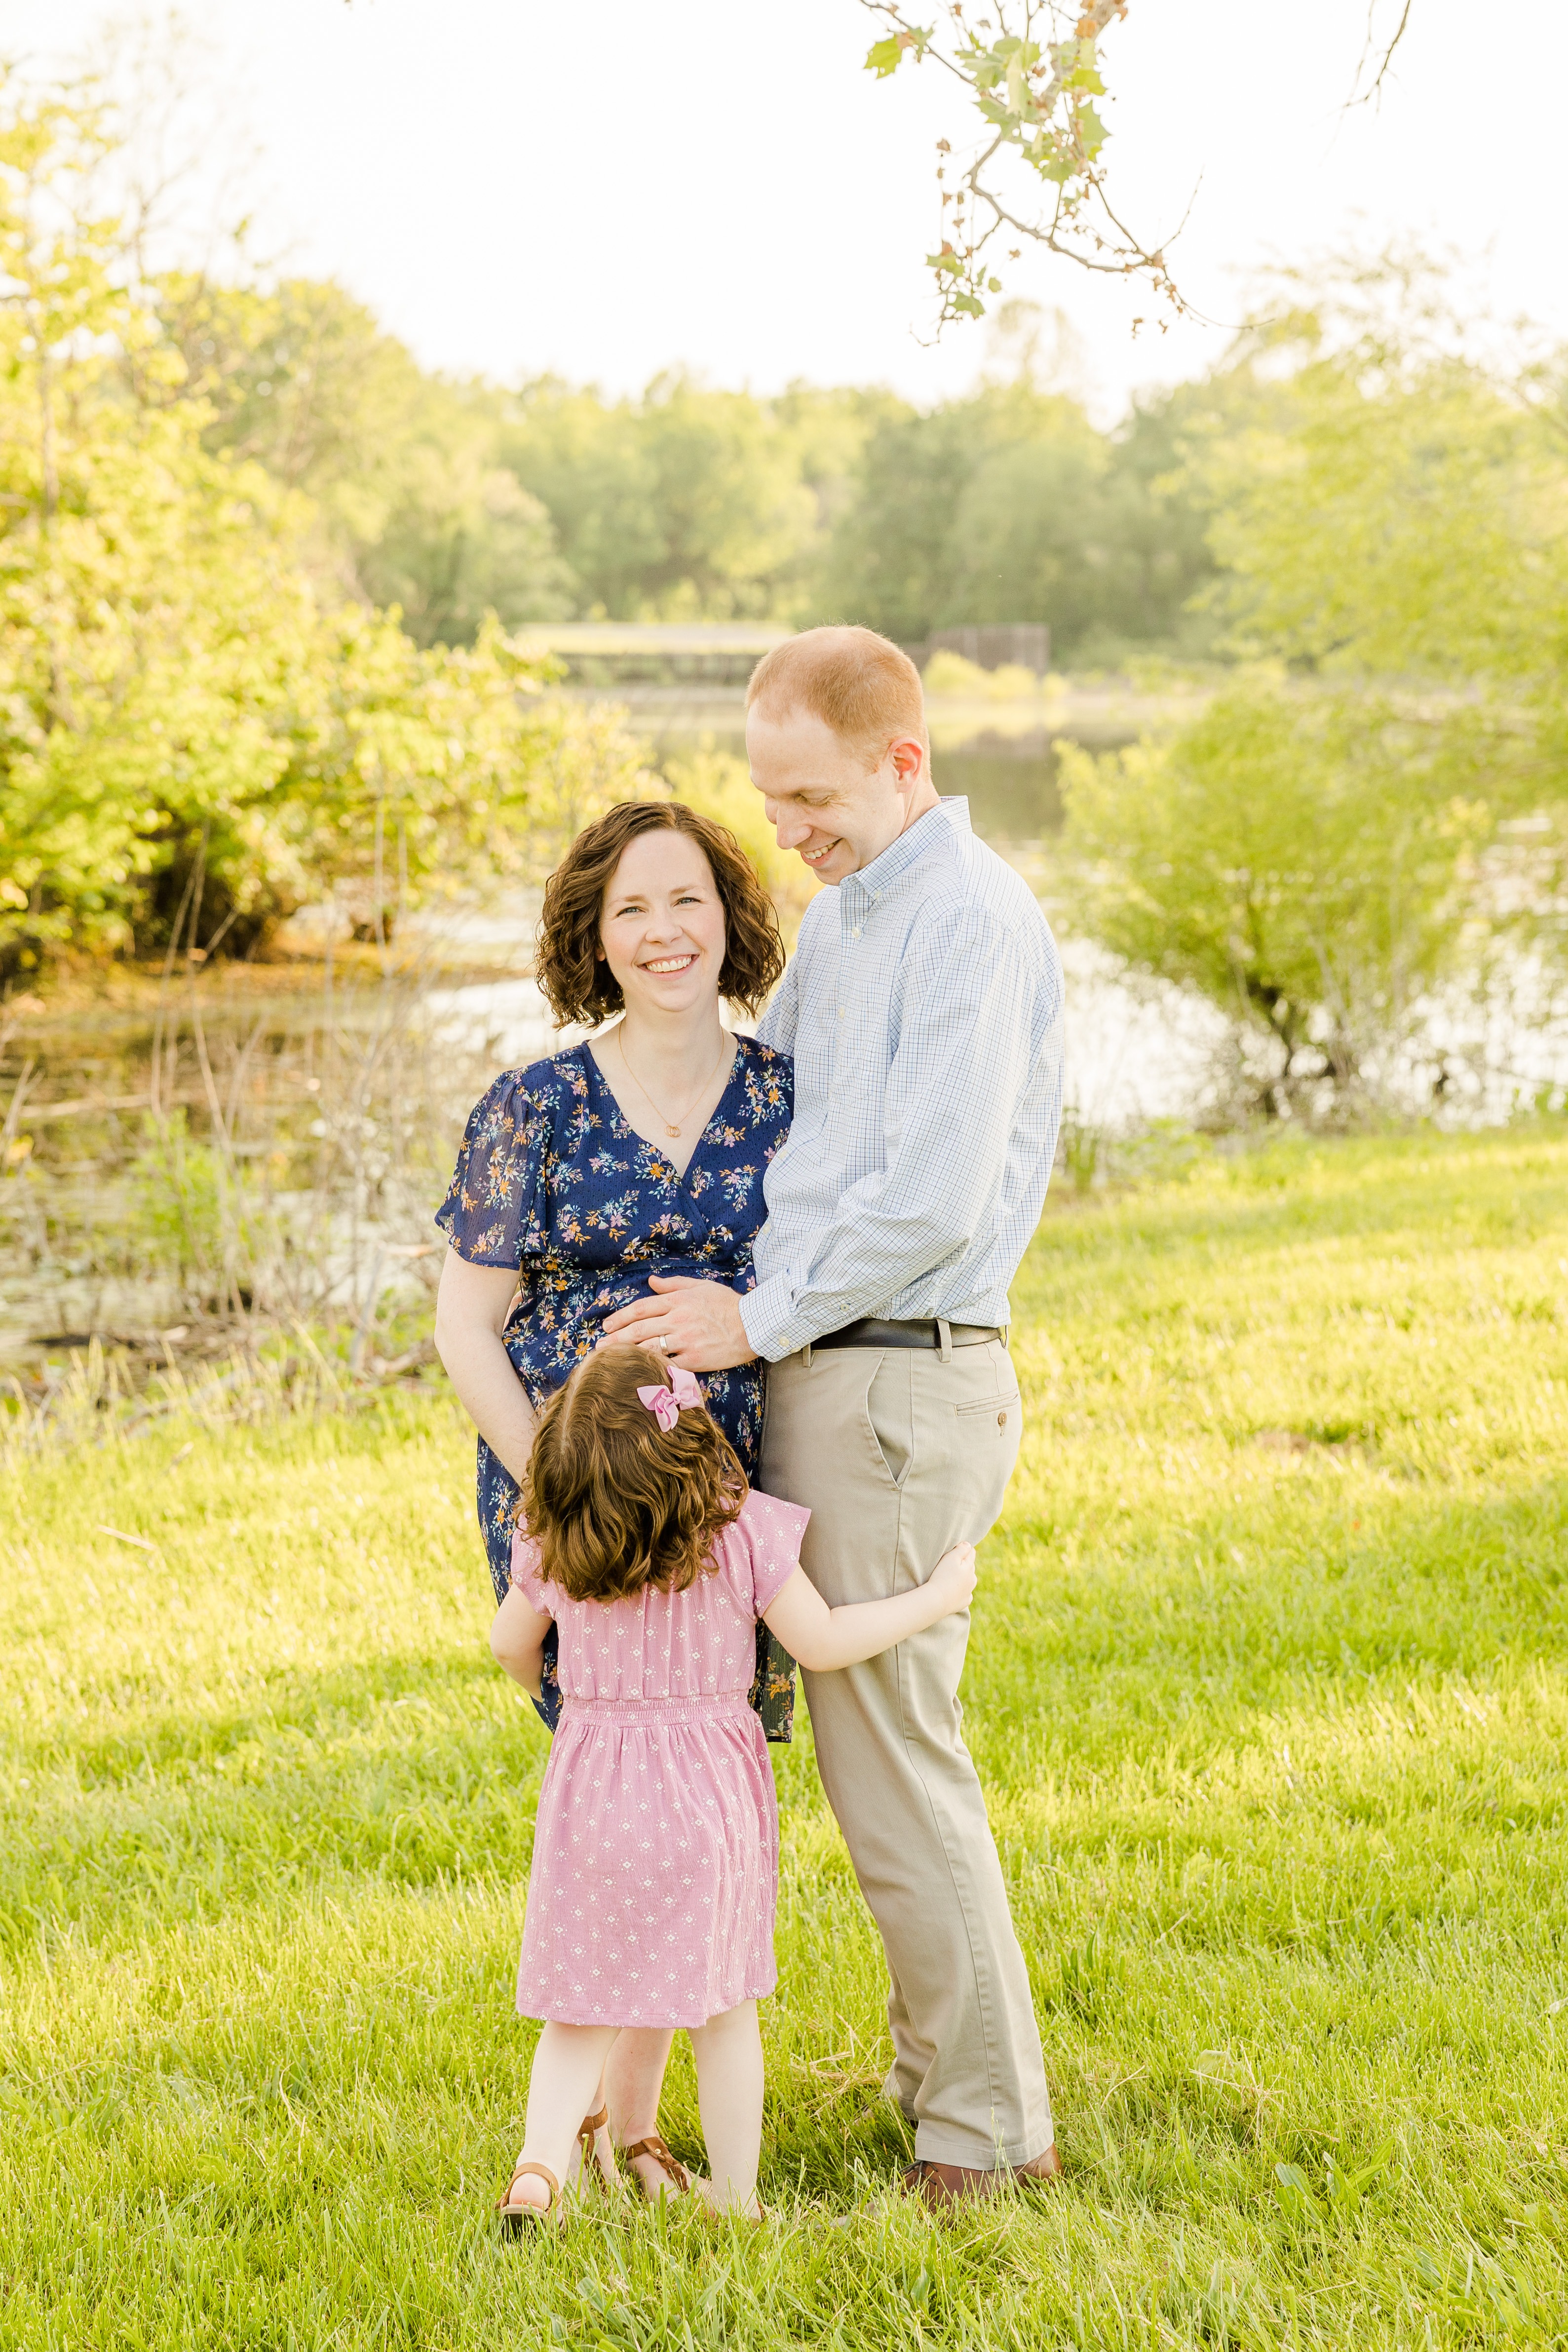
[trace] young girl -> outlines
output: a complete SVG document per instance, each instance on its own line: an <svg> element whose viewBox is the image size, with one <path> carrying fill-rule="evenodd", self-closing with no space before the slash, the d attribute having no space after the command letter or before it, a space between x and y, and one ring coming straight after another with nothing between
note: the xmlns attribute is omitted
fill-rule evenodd
<svg viewBox="0 0 1568 2352"><path fill-rule="evenodd" d="M540 1790L517 1992L518 2014L545 2020L530 2076L524 2145L498 2212L513 2229L556 2209L576 2139L591 2156L604 2060L622 2027L685 2027L692 2037L714 2204L755 2218L764 2078L755 2002L773 1990L779 1821L762 1727L747 1703L759 1616L795 1658L820 1674L865 1660L967 1605L976 1580L973 1546L950 1550L923 1587L882 1601L829 1610L798 1564L807 1510L750 1490L730 1444L705 1409L696 1380L647 1350L613 1348L587 1358L541 1416L522 1493L510 1590L493 1623L491 1648L509 1675L537 1694L545 1634L557 1624L562 1711ZM654 2152L683 2179L662 2142Z"/></svg>

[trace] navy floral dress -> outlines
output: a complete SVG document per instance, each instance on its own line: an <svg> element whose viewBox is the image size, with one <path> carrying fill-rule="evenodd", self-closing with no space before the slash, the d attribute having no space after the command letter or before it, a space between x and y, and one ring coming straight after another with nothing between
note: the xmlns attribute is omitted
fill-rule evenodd
<svg viewBox="0 0 1568 2352"><path fill-rule="evenodd" d="M789 1057L740 1035L731 1077L684 1174L629 1127L586 1044L497 1079L471 1113L448 1194L434 1220L465 1261L518 1272L518 1289L502 1338L532 1405L538 1412L595 1344L606 1317L646 1293L651 1274L718 1279L743 1293L753 1287L752 1242L764 1219L763 1178L768 1161L787 1138L792 1111L792 1066ZM757 1475L762 1432L764 1367L756 1362L701 1377L707 1407L732 1443L749 1479ZM508 1590L515 1482L481 1437L477 1451L477 1507L497 1602ZM760 1624L752 1698L770 1741L792 1738L794 1663ZM540 1713L552 1728L559 1711L553 1640L548 1644Z"/></svg>

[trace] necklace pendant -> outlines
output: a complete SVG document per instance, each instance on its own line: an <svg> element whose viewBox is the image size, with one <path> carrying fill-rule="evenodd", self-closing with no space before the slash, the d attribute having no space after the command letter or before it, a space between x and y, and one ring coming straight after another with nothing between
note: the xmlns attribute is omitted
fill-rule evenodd
<svg viewBox="0 0 1568 2352"><path fill-rule="evenodd" d="M666 1134L673 1138L679 1138L682 1129L677 1126L666 1123Z"/></svg>

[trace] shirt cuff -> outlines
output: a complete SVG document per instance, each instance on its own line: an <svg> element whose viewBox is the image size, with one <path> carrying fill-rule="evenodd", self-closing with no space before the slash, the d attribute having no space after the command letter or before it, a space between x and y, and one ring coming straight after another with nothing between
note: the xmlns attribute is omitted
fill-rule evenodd
<svg viewBox="0 0 1568 2352"><path fill-rule="evenodd" d="M739 1299L739 1312L747 1340L758 1356L768 1361L779 1361L805 1342L790 1337L789 1328L796 1307L788 1273L763 1281Z"/></svg>

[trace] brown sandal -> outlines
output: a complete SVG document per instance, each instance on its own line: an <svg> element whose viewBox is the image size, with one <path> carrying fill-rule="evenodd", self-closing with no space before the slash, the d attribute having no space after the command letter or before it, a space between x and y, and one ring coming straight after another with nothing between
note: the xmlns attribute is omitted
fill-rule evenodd
<svg viewBox="0 0 1568 2352"><path fill-rule="evenodd" d="M579 2189L586 2189L591 2168L597 2178L601 2190L608 2193L620 2187L619 2175L613 2168L613 2154L612 2158L612 2168L607 2169L600 2157L597 2147L597 2133L608 2126L608 2105L602 2105L595 2114L585 2116L579 2129L578 2137L581 2152L579 2178Z"/></svg>
<svg viewBox="0 0 1568 2352"><path fill-rule="evenodd" d="M513 2171L507 2191L495 2209L505 2229L515 2234L527 2226L542 2223L552 2220L559 2225L560 2191L559 2179L549 2168L539 2163L519 2159ZM549 2191L549 2202L543 2210L531 2204L514 2205L510 2200L519 2179L534 2176L544 2180Z"/></svg>
<svg viewBox="0 0 1568 2352"><path fill-rule="evenodd" d="M633 2159L640 2156L651 2157L674 2183L676 2194L687 2194L691 2188L690 2176L662 2137L656 2132L623 2147L621 2152L624 2158ZM652 2203L669 2192L664 2187L651 2190L641 2175L633 2169L633 2175L643 2196Z"/></svg>

